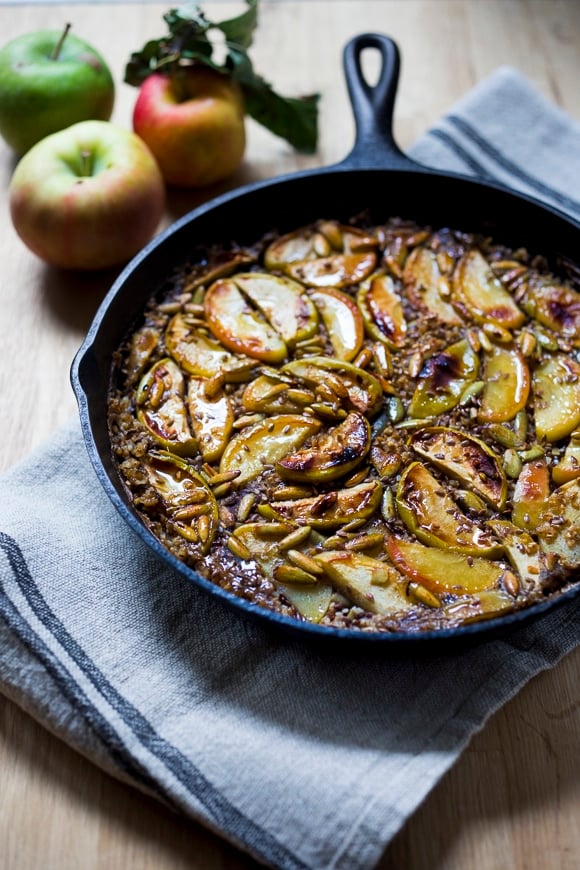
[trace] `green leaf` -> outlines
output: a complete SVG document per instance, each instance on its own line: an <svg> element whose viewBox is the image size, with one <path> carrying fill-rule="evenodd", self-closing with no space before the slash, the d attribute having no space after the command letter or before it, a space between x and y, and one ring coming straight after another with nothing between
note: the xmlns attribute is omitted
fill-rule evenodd
<svg viewBox="0 0 580 870"><path fill-rule="evenodd" d="M197 4L191 3L168 11L163 17L169 32L165 37L147 42L141 51L132 54L125 70L124 82L139 87L151 73L160 72L170 75L179 74L185 65L202 64L230 76L240 85L245 99L246 112L259 123L288 142L297 150L312 154L317 148L318 94L302 97L285 97L277 94L269 83L254 71L247 49L251 46L258 19L258 0L246 0L247 9L238 16L219 22L210 21ZM214 46L209 35L212 30L220 30L225 36L227 55L223 65L213 59Z"/></svg>
<svg viewBox="0 0 580 870"><path fill-rule="evenodd" d="M253 34L257 26L258 20L258 0L246 0L247 4L249 8L242 14L234 18L216 23L214 26L223 32L227 41L247 49L251 46L253 38Z"/></svg>

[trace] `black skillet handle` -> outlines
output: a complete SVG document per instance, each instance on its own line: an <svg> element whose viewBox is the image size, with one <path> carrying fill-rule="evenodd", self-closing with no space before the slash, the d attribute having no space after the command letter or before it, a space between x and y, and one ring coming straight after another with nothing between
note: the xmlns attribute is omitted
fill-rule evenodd
<svg viewBox="0 0 580 870"><path fill-rule="evenodd" d="M400 150L393 137L393 115L400 68L399 50L394 41L382 34L367 33L356 36L346 44L343 56L343 66L356 125L356 136L354 148L339 165L350 168L422 169ZM377 83L371 86L365 78L361 63L361 54L368 48L378 50L383 63Z"/></svg>

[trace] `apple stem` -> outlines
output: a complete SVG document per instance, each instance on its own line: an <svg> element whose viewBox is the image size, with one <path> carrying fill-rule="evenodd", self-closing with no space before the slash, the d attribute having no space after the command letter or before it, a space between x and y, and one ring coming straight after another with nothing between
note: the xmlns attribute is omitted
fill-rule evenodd
<svg viewBox="0 0 580 870"><path fill-rule="evenodd" d="M71 24L67 23L64 30L59 39L52 52L50 56L50 60L58 60L62 47L67 36L71 28Z"/></svg>
<svg viewBox="0 0 580 870"><path fill-rule="evenodd" d="M92 156L91 152L87 149L83 149L80 154L81 158L80 171L80 177L90 177L92 174L93 165L92 167Z"/></svg>

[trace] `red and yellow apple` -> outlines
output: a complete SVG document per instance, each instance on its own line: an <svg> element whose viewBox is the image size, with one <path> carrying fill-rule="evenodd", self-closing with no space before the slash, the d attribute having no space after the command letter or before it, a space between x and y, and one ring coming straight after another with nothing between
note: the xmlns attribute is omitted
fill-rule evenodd
<svg viewBox="0 0 580 870"><path fill-rule="evenodd" d="M245 147L244 103L240 88L231 78L208 67L194 66L169 75L155 73L147 77L140 89L133 113L133 129L146 143L155 156L167 184L183 187L205 187L232 175L243 160Z"/></svg>
<svg viewBox="0 0 580 870"><path fill-rule="evenodd" d="M162 215L165 199L164 182L155 160L144 142L132 132L105 121L84 121L42 139L19 162L12 177L9 194L11 217L17 233L28 248L51 265L73 269L94 270L118 265L128 261L154 234Z"/></svg>

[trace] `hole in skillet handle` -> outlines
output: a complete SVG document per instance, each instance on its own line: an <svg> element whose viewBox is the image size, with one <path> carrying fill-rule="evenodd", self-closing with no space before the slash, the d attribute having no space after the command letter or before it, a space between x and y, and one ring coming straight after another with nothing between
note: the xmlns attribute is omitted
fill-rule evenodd
<svg viewBox="0 0 580 870"><path fill-rule="evenodd" d="M403 169L417 171L425 171L424 167L408 158L397 145L393 136L393 116L400 69L399 49L392 39L382 34L369 33L356 36L346 44L343 55L343 66L356 126L356 137L353 149L339 165L346 168L370 168ZM362 53L368 49L374 49L379 53L382 64L376 84L370 85L362 68Z"/></svg>

